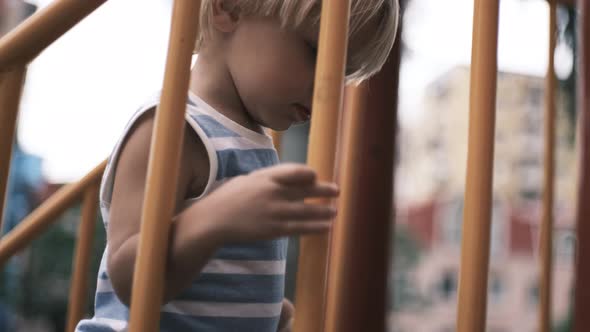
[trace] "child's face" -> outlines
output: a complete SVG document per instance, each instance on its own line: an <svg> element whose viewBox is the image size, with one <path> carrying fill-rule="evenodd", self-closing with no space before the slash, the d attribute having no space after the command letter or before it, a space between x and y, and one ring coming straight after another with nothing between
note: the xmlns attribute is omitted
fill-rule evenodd
<svg viewBox="0 0 590 332"><path fill-rule="evenodd" d="M310 119L318 34L318 27L308 26L296 31L283 29L278 21L266 18L247 17L241 20L233 34L228 45L227 65L238 93L249 115L257 122L264 126L277 130L285 130L293 124L305 122Z"/></svg>

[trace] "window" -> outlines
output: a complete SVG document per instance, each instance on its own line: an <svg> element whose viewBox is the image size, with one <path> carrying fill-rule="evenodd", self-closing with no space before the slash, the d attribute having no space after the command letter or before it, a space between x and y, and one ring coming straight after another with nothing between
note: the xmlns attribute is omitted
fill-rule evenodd
<svg viewBox="0 0 590 332"><path fill-rule="evenodd" d="M527 301L531 306L536 308L539 302L540 297L539 282L537 281L533 281L527 289Z"/></svg>
<svg viewBox="0 0 590 332"><path fill-rule="evenodd" d="M542 88L537 86L534 86L529 89L527 96L526 102L527 106L533 109L533 111L539 111L542 104L543 103L544 93Z"/></svg>
<svg viewBox="0 0 590 332"><path fill-rule="evenodd" d="M574 232L571 230L561 230L557 232L554 241L555 249L555 253L558 258L566 260L570 260L573 259L576 247L576 238Z"/></svg>
<svg viewBox="0 0 590 332"><path fill-rule="evenodd" d="M463 202L462 198L457 198L448 203L445 209L446 210L443 215L440 221L441 229L441 240L446 243L455 245L460 247L461 243L461 232L463 217Z"/></svg>
<svg viewBox="0 0 590 332"><path fill-rule="evenodd" d="M457 292L458 282L457 270L453 269L448 269L443 272L437 286L437 290L440 297L442 299L445 301L449 301L455 296Z"/></svg>
<svg viewBox="0 0 590 332"><path fill-rule="evenodd" d="M488 299L492 304L497 304L501 303L504 292L505 287L503 279L501 275L497 273L492 273L489 280Z"/></svg>

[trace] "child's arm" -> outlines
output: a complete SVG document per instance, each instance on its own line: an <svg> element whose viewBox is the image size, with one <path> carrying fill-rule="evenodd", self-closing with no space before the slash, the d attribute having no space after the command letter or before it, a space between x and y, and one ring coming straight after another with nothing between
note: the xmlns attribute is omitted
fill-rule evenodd
<svg viewBox="0 0 590 332"><path fill-rule="evenodd" d="M335 197L338 191L333 184L316 183L314 171L304 166L284 165L262 170L233 179L213 193L176 215L171 225L165 286L164 301L170 300L191 284L217 248L227 242L251 241L291 235L324 232L330 227L327 221L336 213L330 206L305 204L302 199L310 197ZM108 231L108 270L115 292L124 303L129 304L132 285L133 272L139 235L141 208L143 201L153 122L152 117L147 117L137 124L124 146L119 159L112 198ZM203 190L209 173L209 166L206 151L202 143L191 137L188 129L183 144L176 200L177 212L189 193L193 196Z"/></svg>
<svg viewBox="0 0 590 332"><path fill-rule="evenodd" d="M117 167L113 190L107 234L108 250L107 265L109 276L115 291L121 301L128 305L131 297L131 289L137 246L138 246L141 217L154 117L154 111L149 111L139 120L131 131L121 150ZM177 213L192 186L202 191L206 184L209 166L205 149L202 145L196 144L197 140L189 141L191 132L187 129L183 143L175 204ZM199 250L192 254L190 258L195 265L204 265L216 246L211 237L203 237L199 242ZM171 227L171 236L169 245L173 248L183 245L183 238L177 235L186 223L186 218L177 215ZM182 263L174 263L187 257L179 257L175 260L172 254L168 268L174 271L174 267L182 267ZM202 169L202 177L195 177L191 166ZM170 286L166 286L165 298L169 298L168 294L176 291ZM167 274L167 280L178 273ZM194 226L200 226L200 223L194 223Z"/></svg>

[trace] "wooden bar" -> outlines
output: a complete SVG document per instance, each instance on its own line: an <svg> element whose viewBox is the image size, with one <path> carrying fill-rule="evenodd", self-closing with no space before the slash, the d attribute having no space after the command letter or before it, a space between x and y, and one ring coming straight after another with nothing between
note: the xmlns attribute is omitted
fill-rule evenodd
<svg viewBox="0 0 590 332"><path fill-rule="evenodd" d="M553 257L552 258L553 246L553 228L554 222L553 218L555 159L555 125L556 111L555 98L556 80L554 68L554 56L556 44L557 25L556 24L556 2L550 0L549 40L548 63L545 92L545 142L544 163L545 167L544 178L543 206L540 239L541 274L540 279L540 293L539 320L540 332L551 332L552 277Z"/></svg>
<svg viewBox="0 0 590 332"><path fill-rule="evenodd" d="M75 0L54 0L51 4L30 17L13 30L5 35L0 41L0 72L11 66L18 64L26 64L36 57L43 50L68 31L85 17L103 4L107 0L89 0L85 1Z"/></svg>
<svg viewBox="0 0 590 332"><path fill-rule="evenodd" d="M577 98L578 130L579 171L578 182L578 192L576 216L577 224L577 254L576 261L574 327L573 332L585 332L590 331L590 315L587 314L590 307L590 261L590 176L590 56L590 3L586 0L578 0L578 47L579 51L578 60L578 94Z"/></svg>
<svg viewBox="0 0 590 332"><path fill-rule="evenodd" d="M97 216L99 197L99 183L88 187L84 194L81 220L78 231L71 283L68 306L67 325L66 332L74 332L77 323L83 318L88 289L89 264L92 252L92 246Z"/></svg>
<svg viewBox="0 0 590 332"><path fill-rule="evenodd" d="M487 279L489 262L493 169L497 60L499 5L499 0L475 0L471 76L469 134L464 215L462 231L461 266L457 326L459 332L485 332L486 319Z"/></svg>
<svg viewBox="0 0 590 332"><path fill-rule="evenodd" d="M106 161L104 161L77 183L70 184L63 187L53 194L49 199L36 209L15 228L0 240L0 266L2 266L9 258L28 245L36 238L42 234L46 229L56 221L57 217L73 204L85 191L90 186L95 185L100 182L103 173L106 165Z"/></svg>
<svg viewBox="0 0 590 332"><path fill-rule="evenodd" d="M576 7L576 0L557 0L558 3L565 6ZM546 0L550 2L554 0Z"/></svg>
<svg viewBox="0 0 590 332"><path fill-rule="evenodd" d="M271 132L271 136L273 141L273 144L280 158L281 154L282 141L283 137L283 132L280 132L272 130Z"/></svg>
<svg viewBox="0 0 590 332"><path fill-rule="evenodd" d="M308 150L308 164L317 171L318 180L325 181L332 181L334 177L334 170L338 123L342 104L345 65L348 40L348 26L350 11L350 0L323 0L322 5L318 55L316 69L310 136L310 142ZM324 325L324 310L328 239L328 235L301 236L295 299L297 311L295 318L294 327L294 332L322 332Z"/></svg>
<svg viewBox="0 0 590 332"><path fill-rule="evenodd" d="M26 74L26 66L20 66L4 73L0 71L0 237L3 232L3 219L9 173L17 119L21 96Z"/></svg>
<svg viewBox="0 0 590 332"><path fill-rule="evenodd" d="M338 203L339 214L333 229L326 306L326 332L386 331L386 305L388 298L387 288L390 245L393 225L392 218L395 133L397 120L397 94L399 81L400 49L399 38L387 63L378 75L357 87L348 87L345 105L343 152L340 175L341 193Z"/></svg>
<svg viewBox="0 0 590 332"><path fill-rule="evenodd" d="M140 239L134 274L130 314L129 332L140 332L159 331L160 310L162 302L169 232L173 216L181 149L184 132L184 117L188 90L191 59L199 25L200 0L175 0L174 5L170 41L161 102L157 109L148 172L146 191L143 207Z"/></svg>

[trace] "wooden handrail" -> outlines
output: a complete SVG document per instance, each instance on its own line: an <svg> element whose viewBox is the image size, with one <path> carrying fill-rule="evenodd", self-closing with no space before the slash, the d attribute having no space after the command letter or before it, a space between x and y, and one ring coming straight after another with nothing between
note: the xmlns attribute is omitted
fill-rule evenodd
<svg viewBox="0 0 590 332"><path fill-rule="evenodd" d="M590 3L586 0L578 0L578 50L579 48L577 79L578 83L577 104L578 128L577 140L579 157L578 172L578 192L576 212L577 234L576 268L575 275L575 302L573 318L574 324L573 332L586 332L590 330L590 316L587 311L590 306L590 285L589 281L590 275L590 168Z"/></svg>
<svg viewBox="0 0 590 332"><path fill-rule="evenodd" d="M350 11L350 0L324 0L322 4L318 55L316 68L312 115L308 156L308 165L315 169L319 180L324 181L333 181L334 177L335 156L337 139L337 132L342 103L345 65L348 39L348 27ZM301 237L297 277L296 300L297 313L295 317L294 332L321 332L324 327L324 310L328 244L328 235L314 235Z"/></svg>
<svg viewBox="0 0 590 332"><path fill-rule="evenodd" d="M5 203L8 179L17 118L20 100L26 72L25 66L19 66L7 72L0 72L0 235L2 232L2 220Z"/></svg>
<svg viewBox="0 0 590 332"><path fill-rule="evenodd" d="M55 0L51 4L30 17L13 30L5 35L0 41L0 72L4 71L16 65L25 65L37 56L43 50L68 31L85 17L91 13L107 0Z"/></svg>
<svg viewBox="0 0 590 332"><path fill-rule="evenodd" d="M556 18L556 2L550 0L550 6L549 33L550 37L548 55L549 60L547 69L545 99L545 121L544 184L542 218L540 238L541 271L540 282L540 295L539 320L540 332L551 332L552 277L552 273L553 259L552 255L553 249L553 213L554 191L555 155L555 124L556 112L555 97L556 79L554 69L554 56L555 52L557 31Z"/></svg>
<svg viewBox="0 0 590 332"><path fill-rule="evenodd" d="M175 0L174 5L171 32L161 102L157 109L156 114L148 170L148 176L142 214L140 236L134 273L129 328L129 332L140 332L159 331L160 310L162 302L169 233L174 210L177 180L184 127L184 112L188 90L191 58L198 31L200 6L201 0Z"/></svg>
<svg viewBox="0 0 590 332"><path fill-rule="evenodd" d="M84 193L81 221L79 226L76 244L76 248L72 268L72 275L68 305L67 324L66 332L74 332L76 326L83 317L85 312L84 309L86 302L88 286L89 268L89 264L91 255L99 200L99 184L97 183L88 187Z"/></svg>
<svg viewBox="0 0 590 332"><path fill-rule="evenodd" d="M476 0L474 10L473 42L471 79L468 151L466 185L462 230L461 264L457 326L457 332L485 332L486 316L487 280L489 261L493 171L493 161L496 95L499 4L499 0Z"/></svg>
<svg viewBox="0 0 590 332"><path fill-rule="evenodd" d="M49 199L35 210L16 227L0 240L0 267L12 256L29 244L42 233L45 229L56 221L57 217L75 202L86 190L90 186L96 185L100 181L106 165L106 161L104 161L79 181L65 186L52 195Z"/></svg>

